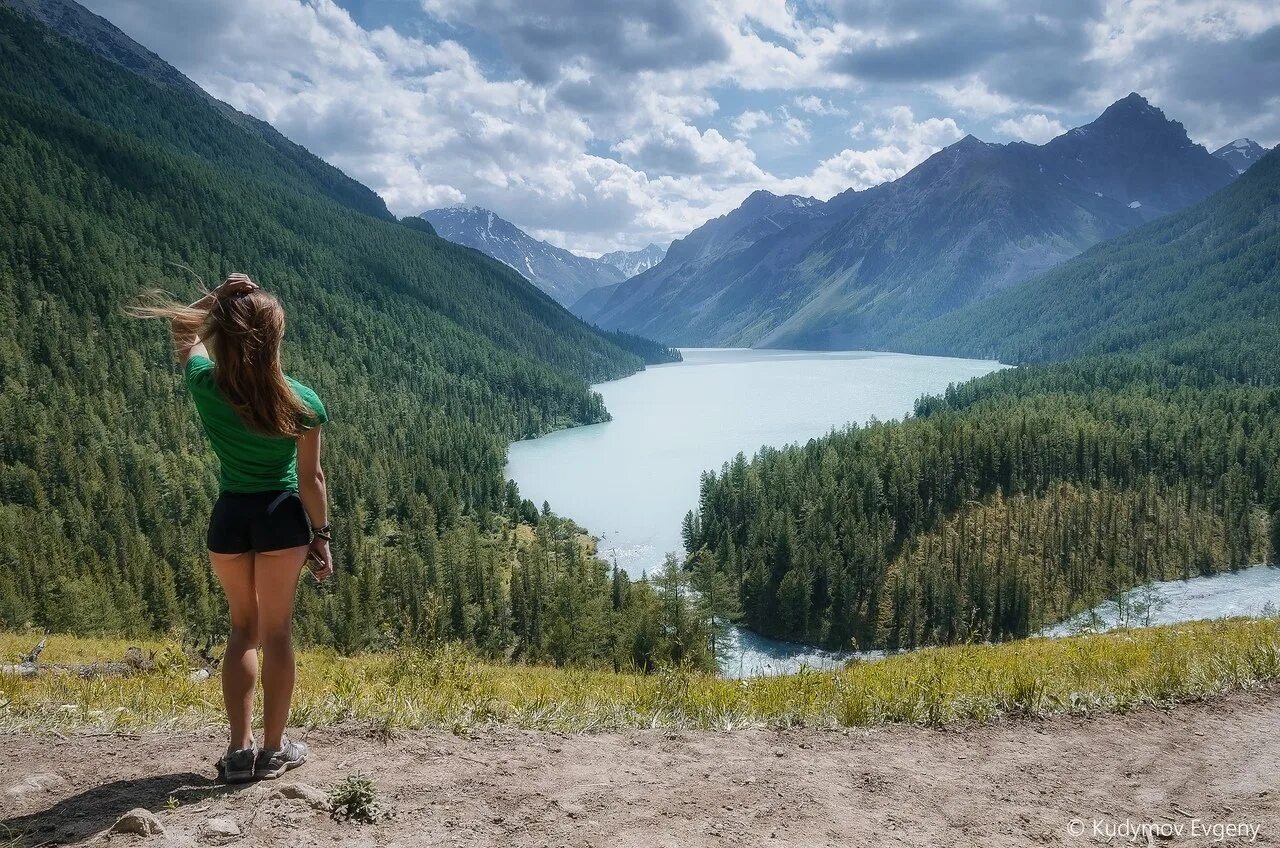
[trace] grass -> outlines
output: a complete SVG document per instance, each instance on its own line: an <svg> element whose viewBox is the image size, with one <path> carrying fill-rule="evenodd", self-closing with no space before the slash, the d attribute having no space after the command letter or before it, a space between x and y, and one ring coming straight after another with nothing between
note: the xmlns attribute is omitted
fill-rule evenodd
<svg viewBox="0 0 1280 848"><path fill-rule="evenodd" d="M345 658L324 650L302 652L292 722L305 727L360 720L389 735L401 728L444 727L461 733L491 723L564 731L659 727L730 729L764 725L870 726L893 722L934 725L1018 715L1123 711L1256 687L1280 679L1280 619L1223 620L1055 639L1038 638L1000 645L935 648L853 665L846 669L734 681L675 670L644 676L593 670L486 664L451 645ZM0 731L64 731L85 728L128 730L204 727L223 721L218 679L192 683L181 661L174 660L145 676L83 680L71 675L46 675L31 680L0 674ZM51 635L43 661L72 662L118 658L132 642ZM30 634L4 633L0 635L0 664L22 655L37 638ZM161 642L141 645L169 658L180 655Z"/></svg>

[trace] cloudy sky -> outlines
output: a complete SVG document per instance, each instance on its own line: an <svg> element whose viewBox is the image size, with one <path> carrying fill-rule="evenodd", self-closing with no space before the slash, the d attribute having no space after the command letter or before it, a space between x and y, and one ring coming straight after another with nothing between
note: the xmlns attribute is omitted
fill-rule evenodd
<svg viewBox="0 0 1280 848"><path fill-rule="evenodd" d="M1280 4L1270 0L516 0L82 0L226 102L259 117L379 192L398 215L459 203L486 206L540 237L585 254L670 240L731 209L756 188L826 197L850 187L864 187L897 177L934 151L970 132L987 141L1043 141L1092 117L1131 90L1142 93L1211 149L1243 135L1270 146L1280 141Z"/></svg>

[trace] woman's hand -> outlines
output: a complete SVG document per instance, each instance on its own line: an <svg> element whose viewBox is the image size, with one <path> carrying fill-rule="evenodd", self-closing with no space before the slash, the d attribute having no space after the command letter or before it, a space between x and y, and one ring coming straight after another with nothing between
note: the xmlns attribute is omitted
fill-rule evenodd
<svg viewBox="0 0 1280 848"><path fill-rule="evenodd" d="M309 560L308 565L317 581L322 582L331 576L334 570L329 540L318 536L312 539L308 553Z"/></svg>
<svg viewBox="0 0 1280 848"><path fill-rule="evenodd" d="M241 273L232 273L213 292L215 298L222 298L250 292L260 288L249 276Z"/></svg>
<svg viewBox="0 0 1280 848"><path fill-rule="evenodd" d="M235 273L230 275L218 286L190 305L189 309L207 312L211 311L220 299L256 290L261 287L245 274Z"/></svg>

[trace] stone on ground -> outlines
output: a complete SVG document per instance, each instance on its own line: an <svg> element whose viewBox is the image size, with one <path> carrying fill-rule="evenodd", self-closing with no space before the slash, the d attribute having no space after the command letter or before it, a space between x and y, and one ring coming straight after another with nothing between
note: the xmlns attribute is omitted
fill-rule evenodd
<svg viewBox="0 0 1280 848"><path fill-rule="evenodd" d="M303 802L314 809L326 811L330 810L330 804L325 792L314 786L304 783L290 783L281 785L272 792L270 797L298 800Z"/></svg>
<svg viewBox="0 0 1280 848"><path fill-rule="evenodd" d="M143 808L136 808L121 816L111 828L112 833L129 833L143 835L155 835L164 833L164 828L154 814Z"/></svg>
<svg viewBox="0 0 1280 848"><path fill-rule="evenodd" d="M216 839L233 837L241 835L240 828L235 821L227 818L215 818L206 819L201 828L202 835L208 839Z"/></svg>

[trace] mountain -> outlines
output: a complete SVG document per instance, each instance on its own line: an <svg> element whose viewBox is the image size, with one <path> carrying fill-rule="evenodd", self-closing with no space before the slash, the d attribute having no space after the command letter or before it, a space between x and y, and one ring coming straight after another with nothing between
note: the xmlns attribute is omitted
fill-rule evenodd
<svg viewBox="0 0 1280 848"><path fill-rule="evenodd" d="M619 282L608 285L598 287L587 291L569 307L571 312L586 321L596 322L598 315L623 284Z"/></svg>
<svg viewBox="0 0 1280 848"><path fill-rule="evenodd" d="M420 217L431 223L441 237L480 251L508 265L565 306L569 306L590 290L622 281L626 276L622 270L607 262L580 256L535 238L489 210L475 206L434 209L421 213Z"/></svg>
<svg viewBox="0 0 1280 848"><path fill-rule="evenodd" d="M619 286L606 300L583 314L598 324L660 339L670 344L824 348L887 347L900 334L931 319L1021 283L1096 244L1201 199L1235 178L1234 168L1189 140L1183 127L1135 93L1108 107L1097 120L1041 145L984 143L971 135L938 152L898 180L863 191L848 191L824 203L812 201L780 220L752 211L787 200L754 194L740 208L674 244L662 263ZM757 223L691 257L682 246L708 227L719 234L736 218Z"/></svg>
<svg viewBox="0 0 1280 848"><path fill-rule="evenodd" d="M334 590L300 592L300 638L353 651L394 634L459 638L481 651L539 651L516 641L504 599L522 556L506 528L521 516L543 520L503 476L507 442L571 424L603 421L608 414L588 383L623 376L667 355L642 340L598 333L501 263L432 235L424 222L396 222L373 193L259 123L242 120L111 26L70 3L51 1L0 10L0 350L0 627L123 633L165 632L214 633L225 627L225 609L205 563L201 526L217 493L215 468L176 371L164 326L125 317L123 309L145 289L164 288L192 299L198 284L171 263L188 264L212 283L231 270L247 271L281 298L289 314L286 368L318 391L333 416L326 433L326 461L342 579ZM455 620L439 609L467 610Z"/></svg>
<svg viewBox="0 0 1280 848"><path fill-rule="evenodd" d="M312 186L339 203L374 216L389 220L395 219L379 195L288 139L267 123L238 111L208 94L195 83L104 19L69 0L0 0L0 8L6 7L43 23L55 32L94 54L176 94L186 94L202 100L214 111L259 141L274 149L279 156L272 164L273 171L263 172L267 177L280 177L282 172L303 173Z"/></svg>
<svg viewBox="0 0 1280 848"><path fill-rule="evenodd" d="M1213 152L1213 155L1228 163L1239 173L1243 173L1254 163L1266 155L1267 150L1253 140L1246 138L1239 138Z"/></svg>
<svg viewBox="0 0 1280 848"><path fill-rule="evenodd" d="M761 190L753 193L736 209L704 224L685 237L672 243L662 261L623 284L591 292L574 305L574 311L586 319L613 326L623 326L632 313L668 314L673 323L679 324L679 316L669 311L682 309L687 305L677 296L718 260L748 247L761 239L801 221L809 221L821 216L827 205L813 198L792 195L780 196ZM658 297L658 302L642 303L649 297Z"/></svg>
<svg viewBox="0 0 1280 848"><path fill-rule="evenodd" d="M617 251L604 254L599 257L598 261L611 265L619 269L628 278L647 270L660 262L666 254L666 250L655 244L651 243L644 248L633 251Z"/></svg>
<svg viewBox="0 0 1280 848"><path fill-rule="evenodd" d="M1102 244L1022 286L923 325L901 338L903 349L1000 358L1013 363L1129 351L1154 352L1178 362L1196 360L1233 379L1280 381L1280 151L1269 152L1229 186L1197 205Z"/></svg>

